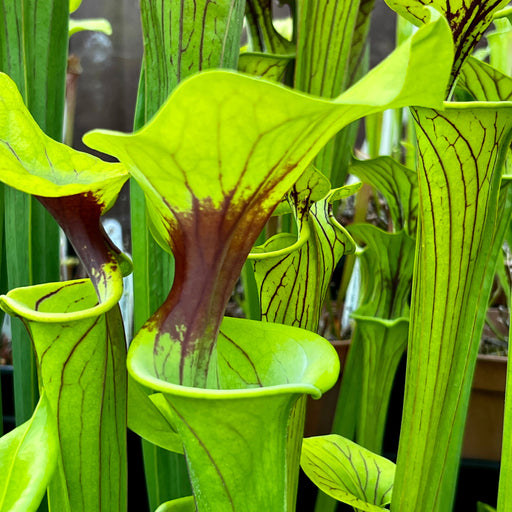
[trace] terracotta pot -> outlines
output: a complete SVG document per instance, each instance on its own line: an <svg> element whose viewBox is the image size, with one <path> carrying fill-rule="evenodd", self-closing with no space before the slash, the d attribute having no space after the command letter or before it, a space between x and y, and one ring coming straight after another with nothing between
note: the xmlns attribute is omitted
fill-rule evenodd
<svg viewBox="0 0 512 512"><path fill-rule="evenodd" d="M475 371L466 425L462 454L462 458L499 461L501 456L502 429L503 425L507 356L479 355Z"/></svg>

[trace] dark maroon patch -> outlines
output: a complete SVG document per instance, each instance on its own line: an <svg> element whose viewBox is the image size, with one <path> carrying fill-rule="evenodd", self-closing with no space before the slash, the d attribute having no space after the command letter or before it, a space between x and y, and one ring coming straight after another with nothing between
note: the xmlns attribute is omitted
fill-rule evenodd
<svg viewBox="0 0 512 512"><path fill-rule="evenodd" d="M56 220L63 230L86 269L95 286L99 285L99 281L106 278L100 273L99 277L93 270L99 271L104 264L117 262L115 256L119 251L113 244L106 234L101 224L100 219L102 209L93 194L89 193L60 197L46 197L36 196L37 198Z"/></svg>

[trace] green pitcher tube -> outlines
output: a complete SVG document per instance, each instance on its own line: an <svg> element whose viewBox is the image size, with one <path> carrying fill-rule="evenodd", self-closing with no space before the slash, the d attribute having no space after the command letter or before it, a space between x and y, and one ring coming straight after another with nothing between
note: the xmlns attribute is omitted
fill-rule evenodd
<svg viewBox="0 0 512 512"><path fill-rule="evenodd" d="M452 477L457 470L472 378L488 300L490 280L486 278L486 272L495 268L493 245L497 230L498 201L504 161L511 137L512 119L512 104L508 102L496 103L473 102L445 105L445 111L420 108L412 110L418 132L420 211L415 275L413 289L404 412L391 510L451 510L456 480Z"/></svg>
<svg viewBox="0 0 512 512"><path fill-rule="evenodd" d="M49 487L49 504L52 511L88 512L93 510L125 511L127 506L126 411L126 347L121 316L117 303L123 290L120 283L111 286L105 301L98 304L96 290L89 279L16 288L0 299L0 306L9 314L19 316L29 331L36 353L39 383L43 387L57 422L60 452L57 471Z"/></svg>
<svg viewBox="0 0 512 512"><path fill-rule="evenodd" d="M288 471L293 455L288 448L288 430L294 405L300 397L308 394L318 397L335 383L339 370L339 360L331 344L319 336L304 330L276 324L263 324L255 321L227 318L223 322L218 343L218 389L181 386L161 379L154 370L152 345L134 340L128 355L128 371L139 382L164 395L166 400L161 409L178 431L183 443L196 504L197 511L284 512L289 511ZM265 336L268 344L263 352L256 338ZM254 337L240 336L240 332L256 333Z"/></svg>

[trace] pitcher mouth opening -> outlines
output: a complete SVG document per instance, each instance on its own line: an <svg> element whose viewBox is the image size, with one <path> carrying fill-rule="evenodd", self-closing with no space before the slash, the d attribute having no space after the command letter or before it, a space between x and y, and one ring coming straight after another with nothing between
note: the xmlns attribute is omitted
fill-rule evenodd
<svg viewBox="0 0 512 512"><path fill-rule="evenodd" d="M330 342L310 331L274 323L232 318L225 318L216 344L216 377L205 386L198 387L179 380L179 373L172 369L180 364L178 351L154 354L154 339L143 332L140 338L136 336L128 352L127 365L129 373L139 383L155 391L178 396L202 399L232 400L240 398L289 394L305 394L318 398L335 384L338 378L340 366L338 355ZM163 359L169 371L161 371ZM155 357L159 358L159 365L155 365Z"/></svg>
<svg viewBox="0 0 512 512"><path fill-rule="evenodd" d="M9 314L21 317L25 320L43 323L64 323L77 321L98 316L110 310L117 304L123 293L122 280L113 279L109 286L106 300L100 302L92 282L88 277L84 279L43 284L17 288L4 295L0 295L0 307ZM83 299L67 312L49 311L44 306L44 301L56 299L60 293L65 293L69 289L75 290L79 288Z"/></svg>
<svg viewBox="0 0 512 512"><path fill-rule="evenodd" d="M265 386L253 386L246 388L222 388L218 389L210 388L200 388L171 383L145 373L143 377L138 373L138 367L136 363L128 364L128 370L132 378L142 385L151 388L152 391L160 392L167 394L199 399L232 400L252 397L256 398L260 397L281 395L288 394L295 394L299 395L306 394L310 395L315 399L320 398L323 393L320 389L312 384L301 383L293 384L280 384Z"/></svg>

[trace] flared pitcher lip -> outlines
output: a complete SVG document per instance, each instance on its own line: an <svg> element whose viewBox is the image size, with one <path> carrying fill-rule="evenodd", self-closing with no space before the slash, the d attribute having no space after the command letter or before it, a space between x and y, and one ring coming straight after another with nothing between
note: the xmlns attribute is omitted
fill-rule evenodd
<svg viewBox="0 0 512 512"><path fill-rule="evenodd" d="M7 314L18 316L25 320L43 323L61 323L77 321L98 316L108 311L117 304L122 295L123 291L122 282L118 283L114 283L106 300L88 308L67 313L63 312L48 312L40 311L15 298L17 294L27 292L30 290L34 291L54 288L55 292L65 286L90 285L92 291L94 291L94 286L92 282L88 277L83 279L73 280L35 285L15 288L4 295L0 295L0 306ZM46 295L51 296L53 292L49 291Z"/></svg>
<svg viewBox="0 0 512 512"><path fill-rule="evenodd" d="M248 388L215 389L213 388L202 388L171 383L145 373L143 377L134 372L134 365L129 359L127 363L129 373L134 380L156 392L187 398L204 399L232 400L252 397L256 398L260 397L290 394L295 394L299 395L306 394L310 395L315 399L321 398L323 391L313 384L303 383L294 383L280 384L265 386L256 386Z"/></svg>
<svg viewBox="0 0 512 512"><path fill-rule="evenodd" d="M340 362L335 348L330 342L316 333L295 327L271 322L264 322L240 318L224 317L221 328L222 335L217 340L218 358L226 361L229 368L226 378L230 379L229 375L238 375L233 386L228 384L221 388L192 386L190 382L180 383L180 360L170 362L168 358L156 358L155 343L153 339L140 338L136 335L128 351L127 360L128 373L138 382L156 391L190 396L235 399L243 396L287 393L308 394L317 399L326 391L334 386L339 376ZM230 350L226 347L236 347L236 353L245 355L242 359L229 357ZM252 333L248 336L235 337L235 333L242 331ZM252 368L247 375L242 368L247 366ZM214 386L217 382L217 378L210 380ZM218 370L223 371L224 365L220 365Z"/></svg>

